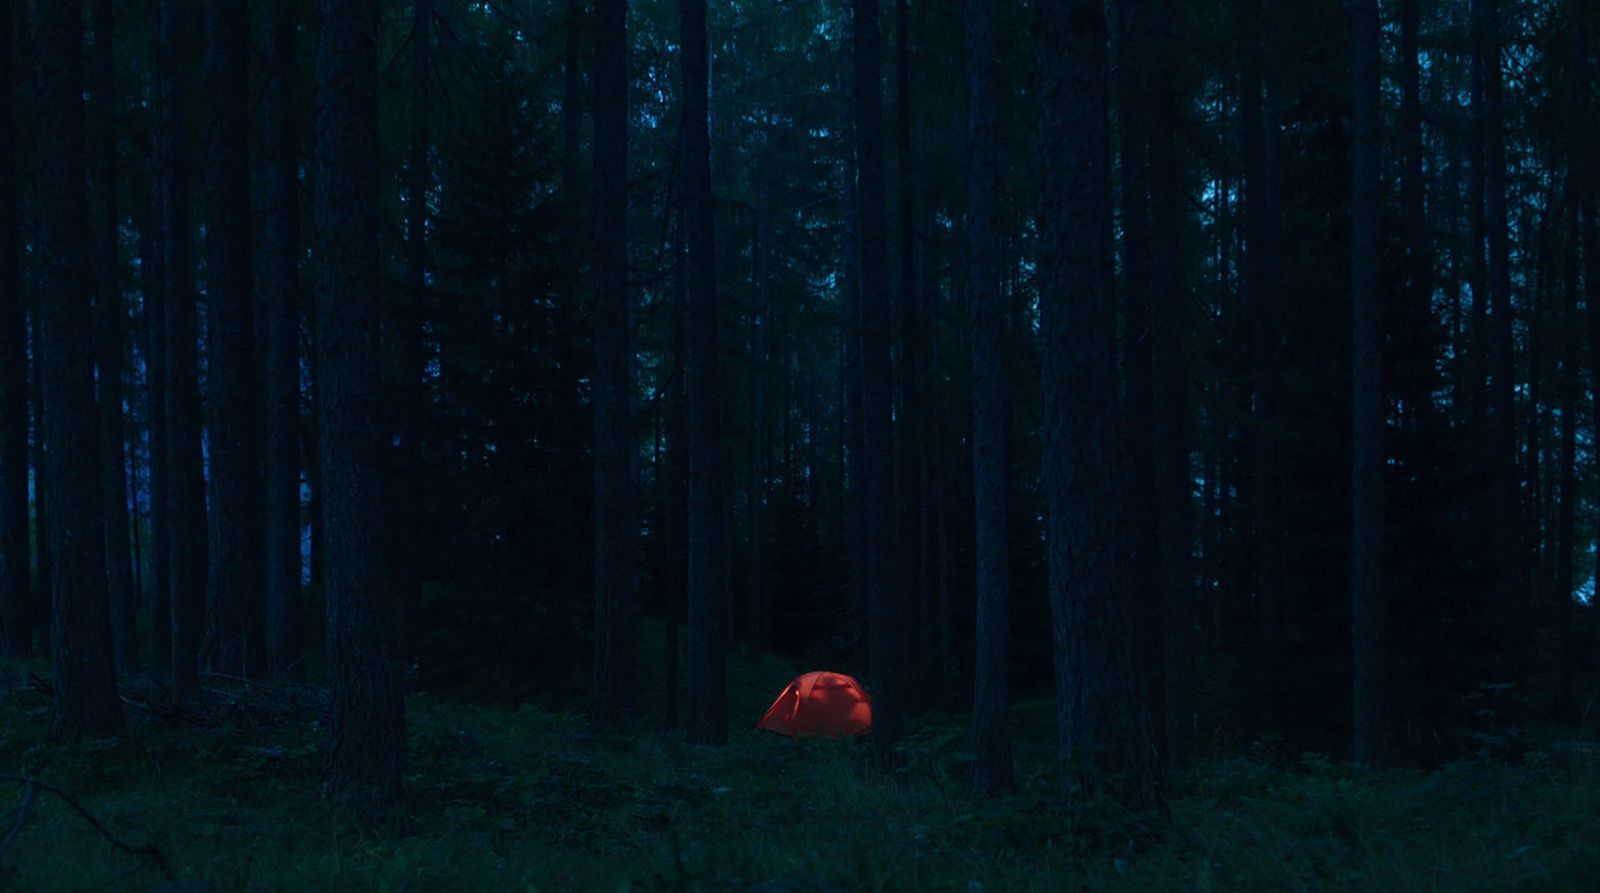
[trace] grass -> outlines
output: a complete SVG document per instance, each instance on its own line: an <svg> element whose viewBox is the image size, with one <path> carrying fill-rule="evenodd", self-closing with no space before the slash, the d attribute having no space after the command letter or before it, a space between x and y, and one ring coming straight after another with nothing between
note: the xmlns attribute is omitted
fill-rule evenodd
<svg viewBox="0 0 1600 893"><path fill-rule="evenodd" d="M1427 775L1405 771L1370 773L1310 755L1275 766L1243 759L1212 760L1171 785L1172 822L1161 831L1093 806L1068 816L1053 806L1052 705L1023 703L1015 709L1021 789L1012 797L977 804L966 797L966 733L959 717L929 717L912 725L904 775L886 779L868 768L862 742L791 741L740 726L725 749L696 749L666 734L592 738L579 715L451 704L421 696L411 699L411 828L402 836L357 834L331 817L317 795L321 733L312 725L206 730L140 720L118 741L67 744L49 739L49 704L36 693L13 691L0 696L0 772L28 773L74 792L113 832L134 844L153 843L167 856L182 890L571 891L962 891L1320 890L1447 891L1593 890L1600 875L1600 773L1537 756L1523 765L1457 764ZM147 861L117 851L59 802L44 795L0 858L0 887L22 890L171 890ZM734 662L736 716L753 720L794 669L768 659ZM13 821L0 817L1 840ZM21 801L20 787L0 794Z"/></svg>

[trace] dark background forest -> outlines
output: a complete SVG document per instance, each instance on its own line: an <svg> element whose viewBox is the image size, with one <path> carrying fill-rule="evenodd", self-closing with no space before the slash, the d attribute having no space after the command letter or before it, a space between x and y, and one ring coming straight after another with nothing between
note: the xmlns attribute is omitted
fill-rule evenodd
<svg viewBox="0 0 1600 893"><path fill-rule="evenodd" d="M1600 873L1600 624L1592 607L1600 549L1600 4L1589 0L393 0L0 0L0 771L17 804L0 822L0 884L29 889L584 888L748 890L1099 889L1589 889ZM784 741L752 726L797 671L852 673L872 695L867 741Z"/></svg>

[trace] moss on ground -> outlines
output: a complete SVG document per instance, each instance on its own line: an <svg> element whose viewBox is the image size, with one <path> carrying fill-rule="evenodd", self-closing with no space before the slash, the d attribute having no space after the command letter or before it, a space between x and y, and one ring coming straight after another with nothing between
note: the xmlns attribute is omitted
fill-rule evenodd
<svg viewBox="0 0 1600 893"><path fill-rule="evenodd" d="M964 794L968 756L961 717L933 716L912 724L904 774L891 780L870 770L861 743L791 741L740 726L725 749L691 749L673 735L591 738L580 715L452 704L421 696L411 699L410 829L400 836L361 835L335 820L317 797L321 733L313 724L215 729L176 727L145 716L120 741L69 744L50 740L48 701L20 689L0 700L0 771L25 772L73 791L116 835L161 848L184 890L573 891L904 891L1375 890L1440 891L1595 890L1600 874L1600 776L1593 767L1535 757L1523 765L1457 764L1426 775L1407 771L1371 773L1313 756L1271 765L1244 759L1211 760L1171 785L1171 822L1158 828L1092 805L1070 816L1053 807L1052 705L1034 701L1016 707L1021 789L1014 796L976 804ZM17 890L161 890L165 883L147 861L117 851L55 799L43 796L0 858L0 881ZM753 719L794 669L769 659L735 662L735 711ZM0 797L21 800L20 786Z"/></svg>

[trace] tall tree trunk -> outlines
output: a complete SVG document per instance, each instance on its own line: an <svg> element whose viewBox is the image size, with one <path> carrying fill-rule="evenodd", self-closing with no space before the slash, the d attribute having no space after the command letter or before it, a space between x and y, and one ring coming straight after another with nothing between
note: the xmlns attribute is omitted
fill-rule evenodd
<svg viewBox="0 0 1600 893"><path fill-rule="evenodd" d="M1151 336L1152 263L1149 194L1150 179L1151 69L1154 63L1148 36L1151 23L1144 20L1151 5L1141 0L1120 0L1116 7L1117 84L1121 197L1124 343L1122 353L1126 398L1122 404L1127 450L1129 500L1123 521L1130 557L1130 571L1140 578L1134 591L1138 642L1137 654L1151 691L1156 740L1164 748L1165 704L1161 641L1159 506L1156 486L1153 351Z"/></svg>
<svg viewBox="0 0 1600 893"><path fill-rule="evenodd" d="M1469 140L1468 221L1468 239L1471 256L1468 271L1472 303L1469 311L1467 364L1470 377L1469 392L1471 396L1470 420L1473 431L1482 437L1486 427L1488 401L1489 339L1488 310L1489 305L1488 268L1485 248L1487 223L1485 213L1486 166L1485 65L1481 17L1476 12L1477 0L1474 0L1470 34L1471 65L1470 78L1471 112L1471 136ZM1484 501L1482 510L1487 511L1489 505Z"/></svg>
<svg viewBox="0 0 1600 893"><path fill-rule="evenodd" d="M94 350L83 334L92 330L90 291L84 274L89 268L82 58L83 24L80 2L41 3L36 12L38 186L41 316L43 321L46 472L55 509L49 536L54 567L52 653L55 662L55 727L69 734L108 735L121 731L123 718L112 651L112 632L107 599L100 477L80 470L100 468L94 388Z"/></svg>
<svg viewBox="0 0 1600 893"><path fill-rule="evenodd" d="M635 670L634 535L630 408L632 386L630 320L627 275L627 3L623 0L603 0L597 7L596 58L594 85L596 220L594 372L595 468L595 698L591 721L597 730L620 731L632 724Z"/></svg>
<svg viewBox="0 0 1600 893"><path fill-rule="evenodd" d="M1581 213L1584 275L1584 295L1587 308L1588 337L1592 353L1600 357L1600 208L1596 207L1594 189L1585 192ZM1591 691L1600 692L1600 622L1593 626L1591 650ZM1600 439L1600 363L1591 363L1591 388L1595 403L1593 436ZM1593 572L1596 580L1600 580L1600 548L1596 549L1597 560ZM1596 720L1590 719L1590 732L1594 732Z"/></svg>
<svg viewBox="0 0 1600 893"><path fill-rule="evenodd" d="M679 723L680 659L679 631L685 604L687 580L687 518L688 440L685 379L686 373L686 280L684 243L684 215L681 204L674 211L677 232L674 243L676 259L673 277L674 294L670 310L673 359L675 364L669 392L668 455L663 492L663 566L659 571L663 597L663 616L665 635L663 674L664 702L663 726L667 729L676 729Z"/></svg>
<svg viewBox="0 0 1600 893"><path fill-rule="evenodd" d="M327 653L330 690L329 747L324 766L324 793L340 808L369 821L384 819L402 807L406 766L406 726L400 674L395 659L395 611L388 583L383 468L387 452L376 319L379 315L377 64L378 9L375 0L319 0L320 40L316 60L316 220L319 264L317 290L318 413L327 531Z"/></svg>
<svg viewBox="0 0 1600 893"><path fill-rule="evenodd" d="M575 221L580 213L581 198L578 191L581 117L580 31L583 18L582 0L567 0L563 57L563 90L561 107L562 121L562 184L569 213ZM577 283L569 283L569 287L575 292ZM431 6L432 0L421 0Z"/></svg>
<svg viewBox="0 0 1600 893"><path fill-rule="evenodd" d="M845 211L842 237L841 312L844 435L845 514L849 540L848 547L851 616L856 622L858 660L862 674L870 676L870 620L866 521L862 369L862 295L860 285L857 167L852 156L846 158L843 202Z"/></svg>
<svg viewBox="0 0 1600 893"><path fill-rule="evenodd" d="M771 355L771 249L767 203L771 168L764 166L760 176L761 197L756 210L755 241L752 247L753 275L757 296L751 323L751 385L752 389L750 471L746 494L746 503L749 533L748 578L746 586L746 649L751 657L758 655L765 642L767 601L766 515L770 477L771 435L767 396Z"/></svg>
<svg viewBox="0 0 1600 893"><path fill-rule="evenodd" d="M421 437L426 407L423 384L425 362L423 336L427 305L428 241L428 191L431 181L429 158L431 142L430 119L432 77L431 36L434 0L414 0L411 42L411 130L406 172L406 289L402 312L395 322L397 348L395 433L396 453L393 480L396 507L403 521L394 527L394 590L400 610L402 641L409 643L417 635L421 611L420 563L423 495L417 483L422 455Z"/></svg>
<svg viewBox="0 0 1600 893"><path fill-rule="evenodd" d="M1564 213L1566 237L1561 315L1557 334L1560 365L1559 395L1560 421L1558 467L1559 490L1554 547L1554 584L1552 596L1556 601L1556 617L1560 634L1560 650L1555 714L1558 721L1566 721L1571 713L1574 654L1572 641L1575 516L1577 503L1576 452L1577 417L1580 411L1577 396L1582 344L1581 322L1577 314L1580 265L1580 214L1583 186L1568 191ZM1569 158L1568 183L1577 184L1576 166Z"/></svg>
<svg viewBox="0 0 1600 893"><path fill-rule="evenodd" d="M1388 716L1384 549L1385 430L1387 411L1383 372L1384 316L1381 276L1381 132L1382 128L1378 0L1347 0L1351 53L1352 101L1351 271L1352 325L1352 606L1354 749L1356 761L1374 767L1385 760Z"/></svg>
<svg viewBox="0 0 1600 893"><path fill-rule="evenodd" d="M32 355L30 388L31 416L33 439L32 451L35 526L34 549L36 558L37 578L30 615L39 637L39 652L42 657L50 657L52 649L51 619L53 615L54 563L51 546L51 488L48 472L48 446L45 432L44 347L43 322L37 276L31 302L29 335Z"/></svg>
<svg viewBox="0 0 1600 893"><path fill-rule="evenodd" d="M13 0L0 0L0 113L0 657L23 658L31 654L32 621L29 555L29 492L27 346L26 311L19 260L18 208L20 187L17 165L13 40Z"/></svg>
<svg viewBox="0 0 1600 893"><path fill-rule="evenodd" d="M895 759L894 748L902 733L906 706L902 643L907 635L902 598L896 578L902 567L895 559L894 460L891 339L881 82L882 60L878 0L853 0L854 123L857 176L857 236L861 314L861 366L863 490L871 675L873 685L875 754L881 767L890 767Z"/></svg>
<svg viewBox="0 0 1600 893"><path fill-rule="evenodd" d="M1009 665L1010 614L1009 543L1006 500L1004 414L1006 388L1003 361L1004 311L1001 301L997 224L998 163L997 86L992 31L991 0L965 0L965 63L968 85L968 293L972 342L973 460L974 521L976 534L976 632L973 711L974 789L982 796L1014 788L1010 722Z"/></svg>
<svg viewBox="0 0 1600 893"><path fill-rule="evenodd" d="M1401 200L1406 239L1405 264L1401 343L1405 346L1404 380L1396 383L1402 393L1404 422L1413 431L1431 415L1433 380L1432 295L1433 287L1431 242L1426 217L1426 183L1424 179L1419 44L1420 16L1418 0L1399 0L1400 42L1398 64L1401 91L1400 138L1402 153Z"/></svg>
<svg viewBox="0 0 1600 893"><path fill-rule="evenodd" d="M1580 408L1579 375L1585 348L1583 325L1578 313L1582 253L1593 251L1583 244L1582 210L1592 200L1593 173L1574 141L1567 146L1567 173L1569 188L1566 213L1567 243L1561 329L1561 364L1560 501L1558 515L1555 598L1557 602L1561 647L1556 714L1557 721L1570 721L1573 710L1573 681L1577 660L1573 631L1574 612L1575 517L1578 500L1576 466L1576 428ZM1573 120L1584 120L1590 106L1588 28L1590 24L1588 0L1570 0L1567 12L1575 35L1568 71L1577 73L1572 82L1570 100ZM1589 343L1590 357L1600 356L1600 340ZM1599 284L1588 278L1583 284L1593 287Z"/></svg>
<svg viewBox="0 0 1600 893"><path fill-rule="evenodd" d="M199 694L199 656L206 597L205 500L202 468L196 337L196 300L193 283L192 234L189 222L189 166L183 138L188 116L185 103L188 87L190 8L183 0L160 0L156 68L158 85L157 167L162 199L163 296L165 304L164 358L167 443L167 506L173 684L180 698Z"/></svg>
<svg viewBox="0 0 1600 893"><path fill-rule="evenodd" d="M166 396L164 334L165 328L165 304L163 258L161 188L152 181L146 207L146 216L140 225L140 272L143 309L141 333L146 364L146 415L148 427L148 509L150 568L150 590L148 618L150 641L150 671L155 678L170 677L172 651L170 593L170 538L167 522L167 444L165 400ZM156 160L157 133L152 133L152 158Z"/></svg>
<svg viewBox="0 0 1600 893"><path fill-rule="evenodd" d="M1276 73L1263 71L1260 57L1264 52L1260 0L1239 0L1242 28L1240 117L1245 209L1245 290L1249 327L1252 389L1254 393L1251 436L1254 470L1255 587L1259 640L1256 650L1259 730L1270 731L1278 720L1280 685L1275 682L1283 658L1281 473L1277 399L1280 358L1277 216L1277 120L1273 86L1266 81Z"/></svg>
<svg viewBox="0 0 1600 893"><path fill-rule="evenodd" d="M709 54L705 0L679 0L682 79L682 143L684 155L684 201L688 299L687 340L687 371L689 446L688 508L688 739L693 743L720 745L728 741L727 669L728 559L722 486L718 305L715 274L714 209L712 193L709 105Z"/></svg>
<svg viewBox="0 0 1600 893"><path fill-rule="evenodd" d="M123 298L121 288L120 223L117 205L117 143L113 3L109 0L92 0L91 11L94 39L91 60L92 127L89 150L91 160L93 260L96 314L101 485L107 584L115 664L121 673L132 672L137 661L136 624L138 605L132 582L123 410Z"/></svg>
<svg viewBox="0 0 1600 893"><path fill-rule="evenodd" d="M1161 805L1161 770L1136 649L1138 617L1130 602L1132 577L1118 541L1126 480L1120 449L1115 348L1116 327L1110 175L1107 27L1100 0L1070 0L1036 7L1036 47L1040 178L1037 272L1044 357L1045 465L1049 590L1051 602L1064 798L1105 794L1137 812Z"/></svg>
<svg viewBox="0 0 1600 893"><path fill-rule="evenodd" d="M207 140L205 165L207 350L206 398L208 419L210 528L206 623L201 660L205 671L252 678L263 675L266 667L264 627L264 563L258 374L256 369L251 268L250 147L247 4L244 0L208 0L205 6L205 53Z"/></svg>
<svg viewBox="0 0 1600 893"><path fill-rule="evenodd" d="M1153 463L1158 512L1160 636L1155 665L1160 667L1156 706L1168 769L1185 769L1192 759L1194 728L1195 595L1193 577L1193 485L1187 343L1189 297L1182 251L1185 210L1177 136L1181 128L1175 94L1177 47L1172 0L1153 2L1149 30L1155 68L1151 86L1150 166L1152 263L1150 337L1152 357Z"/></svg>
<svg viewBox="0 0 1600 893"><path fill-rule="evenodd" d="M295 112L295 5L291 3L272 4L265 25L262 51L267 82L261 98L265 153L260 201L263 224L257 274L265 310L266 363L264 372L265 570L265 615L268 670L275 679L304 678L302 623L300 417L300 301L298 259L300 248L298 181L299 153Z"/></svg>
<svg viewBox="0 0 1600 893"><path fill-rule="evenodd" d="M1488 440L1490 455L1493 559L1495 563L1495 603L1498 625L1506 637L1503 656L1511 679L1522 679L1530 626L1523 590L1527 575L1521 550L1520 508L1517 477L1517 443L1515 423L1512 315L1505 122L1500 55L1498 0L1472 0L1473 22L1479 33L1483 91L1483 153L1485 230L1488 247L1488 292L1491 312L1489 416Z"/></svg>
<svg viewBox="0 0 1600 893"><path fill-rule="evenodd" d="M896 187L898 286L893 292L898 325L893 356L892 380L899 399L894 418L894 504L898 512L894 524L894 552L900 584L894 588L897 643L901 653L899 665L908 672L921 667L918 633L927 620L919 616L923 601L924 582L920 578L922 544L920 537L921 492L919 487L921 414L918 375L919 334L914 223L916 198L912 138L909 0L896 0L895 32L896 110L894 138L898 181ZM906 709L918 709L917 685L903 687Z"/></svg>

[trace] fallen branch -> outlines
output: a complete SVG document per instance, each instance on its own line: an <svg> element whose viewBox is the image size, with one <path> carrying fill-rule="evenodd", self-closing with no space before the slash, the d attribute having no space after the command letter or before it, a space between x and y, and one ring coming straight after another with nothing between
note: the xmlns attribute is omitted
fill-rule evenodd
<svg viewBox="0 0 1600 893"><path fill-rule="evenodd" d="M38 786L37 782L30 779L26 787L23 802L9 814L15 817L11 827L4 839L0 839L0 853L8 848L20 832L27 820L36 801Z"/></svg>
<svg viewBox="0 0 1600 893"><path fill-rule="evenodd" d="M36 791L43 791L57 797L82 818L107 841L117 849L128 854L150 859L167 881L176 883L177 879L159 849L152 844L137 846L128 843L114 834L70 793L63 789L28 776L16 775L0 775L0 779L25 786L27 791L22 805L16 811L17 819L12 829L0 844L0 852L17 836L30 811Z"/></svg>

